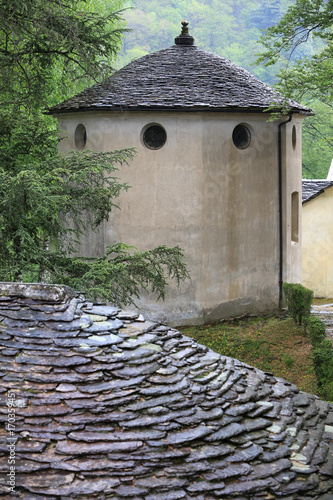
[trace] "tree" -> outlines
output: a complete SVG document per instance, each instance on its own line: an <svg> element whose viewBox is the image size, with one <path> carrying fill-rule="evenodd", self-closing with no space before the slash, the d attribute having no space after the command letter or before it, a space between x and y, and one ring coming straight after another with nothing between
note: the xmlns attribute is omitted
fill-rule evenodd
<svg viewBox="0 0 333 500"><path fill-rule="evenodd" d="M315 179L326 178L332 160L333 152L333 111L332 107L317 100L311 102L311 106L315 113L315 116L310 117L305 121L303 131L303 138L302 142L303 146L302 158L303 174L304 178L313 178Z"/></svg>
<svg viewBox="0 0 333 500"><path fill-rule="evenodd" d="M128 163L136 153L131 149L106 153L82 152L60 157L57 150L59 134L52 119L44 113L46 107L66 98L98 78L102 79L111 71L124 30L121 11L109 12L109 5L102 14L92 11L90 0L0 0L0 280L24 280L61 282L80 288L89 295L123 303L131 303L139 293L139 287L150 288L160 297L164 297L168 278L185 279L188 275L182 251L178 248L159 247L149 252L140 252L120 243L109 248L106 255L100 259L89 260L73 256L74 242L78 241L87 228L81 213L88 210L90 226L96 228L108 218L119 192L129 187L119 182L116 173L123 163Z"/></svg>
<svg viewBox="0 0 333 500"><path fill-rule="evenodd" d="M286 96L302 102L318 111L319 117L312 117L307 119L304 126L303 175L309 178L326 177L332 155L332 143L333 67L333 0L297 0L288 9L277 25L269 28L261 39L265 49L259 57L257 63L263 62L268 66L284 61L284 65L278 74L279 80L277 88Z"/></svg>
<svg viewBox="0 0 333 500"><path fill-rule="evenodd" d="M281 8L280 1L274 0L267 0L266 2L258 5L253 6L251 10L251 21L254 25L260 29L266 29L274 22L278 22L281 16Z"/></svg>
<svg viewBox="0 0 333 500"><path fill-rule="evenodd" d="M257 62L264 62L268 65L275 64L282 56L288 64L280 72L280 85L287 94L302 101L304 96L307 100L316 98L332 106L333 98L332 80L333 76L333 34L332 30L333 18L333 0L296 0L295 4L289 7L286 13L281 19L278 24L267 29L261 40L266 50L260 56ZM312 42L307 45L309 49L308 53L297 52L306 42Z"/></svg>
<svg viewBox="0 0 333 500"><path fill-rule="evenodd" d="M1 76L0 91L2 103L10 101L14 96L21 104L29 102L38 107L45 104L50 105L59 95L59 91L65 94L67 85L74 81L76 90L79 82L84 86L86 82L99 76L101 78L112 69L112 64L119 49L124 31L121 21L121 10L102 15L87 9L88 0L0 0L0 39L1 43L0 56L0 68Z"/></svg>

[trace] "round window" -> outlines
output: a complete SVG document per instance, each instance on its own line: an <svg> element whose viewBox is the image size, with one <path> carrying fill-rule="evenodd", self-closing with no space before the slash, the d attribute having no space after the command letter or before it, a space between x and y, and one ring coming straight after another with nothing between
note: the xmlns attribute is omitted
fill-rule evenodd
<svg viewBox="0 0 333 500"><path fill-rule="evenodd" d="M143 136L142 135L144 145L148 148L156 150L162 148L166 142L167 135L165 129L161 125L153 124L144 129Z"/></svg>
<svg viewBox="0 0 333 500"><path fill-rule="evenodd" d="M232 134L232 139L235 146L239 149L244 149L248 147L250 145L251 141L251 133L249 129L249 128L244 125L240 124L235 127Z"/></svg>
<svg viewBox="0 0 333 500"><path fill-rule="evenodd" d="M79 124L76 128L74 137L75 143L75 145L78 150L82 150L85 148L87 140L87 134L85 126L83 124Z"/></svg>
<svg viewBox="0 0 333 500"><path fill-rule="evenodd" d="M296 148L297 140L296 129L295 125L293 125L292 134L292 146L295 151Z"/></svg>

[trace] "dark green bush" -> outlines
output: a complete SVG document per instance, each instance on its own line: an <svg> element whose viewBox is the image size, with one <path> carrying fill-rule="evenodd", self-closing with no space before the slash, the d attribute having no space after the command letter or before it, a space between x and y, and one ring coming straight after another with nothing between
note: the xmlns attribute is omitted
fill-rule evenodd
<svg viewBox="0 0 333 500"><path fill-rule="evenodd" d="M333 402L333 381L328 381L320 390L320 396L327 401L332 402Z"/></svg>
<svg viewBox="0 0 333 500"><path fill-rule="evenodd" d="M295 284L291 283L284 283L283 288L289 312L292 316L295 322L301 325L306 319L310 314L311 305L313 297L313 291L306 288L299 283Z"/></svg>
<svg viewBox="0 0 333 500"><path fill-rule="evenodd" d="M306 324L309 337L310 341L314 348L316 348L326 337L326 328L324 323L318 318L314 316L310 316L306 321Z"/></svg>
<svg viewBox="0 0 333 500"><path fill-rule="evenodd" d="M324 339L313 351L313 361L319 389L321 394L324 398L333 401L333 353L332 342L328 339Z"/></svg>
<svg viewBox="0 0 333 500"><path fill-rule="evenodd" d="M313 291L306 288L300 284L296 284L284 283L283 288L288 308L288 310L296 323L300 325L303 323L305 328L308 332L309 338L313 347L313 362L320 395L325 399L329 401L333 401L333 352L332 341L326 338L325 324L318 318L310 315L312 299L313 299Z"/></svg>

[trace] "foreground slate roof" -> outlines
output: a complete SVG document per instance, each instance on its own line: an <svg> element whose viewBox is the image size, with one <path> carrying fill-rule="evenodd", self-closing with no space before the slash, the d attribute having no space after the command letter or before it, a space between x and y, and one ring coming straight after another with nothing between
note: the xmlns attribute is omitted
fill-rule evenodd
<svg viewBox="0 0 333 500"><path fill-rule="evenodd" d="M329 187L333 185L333 181L320 179L304 179L302 182L302 202L304 203L309 201L322 193Z"/></svg>
<svg viewBox="0 0 333 500"><path fill-rule="evenodd" d="M290 106L292 111L308 114L313 113L310 109L291 100L287 101L278 93L245 70L229 60L202 50L194 45L182 44L182 34L176 40L176 45L142 57L132 62L101 83L87 89L70 99L51 108L49 113L59 113L92 110L122 111L127 110L173 110L202 111L235 111L262 112L274 102Z"/></svg>
<svg viewBox="0 0 333 500"><path fill-rule="evenodd" d="M19 498L27 500L86 499L134 499L161 500L192 499L209 500L218 498L243 500L276 499L330 500L333 494L333 406L313 396L300 392L294 385L233 359L217 354L174 329L146 321L140 316L111 307L93 304L66 287L16 284L0 284L1 354L1 421L8 423L8 398L13 402L15 411L15 435L10 438L8 429L1 428L0 463L0 498L11 499L8 481L8 444L15 443L15 491Z"/></svg>

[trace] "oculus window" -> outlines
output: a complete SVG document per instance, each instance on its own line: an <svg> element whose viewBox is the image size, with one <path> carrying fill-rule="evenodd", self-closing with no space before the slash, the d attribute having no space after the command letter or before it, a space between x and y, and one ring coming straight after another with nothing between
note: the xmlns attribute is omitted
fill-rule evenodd
<svg viewBox="0 0 333 500"><path fill-rule="evenodd" d="M239 149L246 149L251 143L251 133L250 129L246 125L240 124L234 128L232 135L232 139L235 146Z"/></svg>
<svg viewBox="0 0 333 500"><path fill-rule="evenodd" d="M161 125L157 124L150 124L144 128L142 136L142 140L145 146L150 149L156 150L162 148L166 142L167 136L165 129Z"/></svg>

